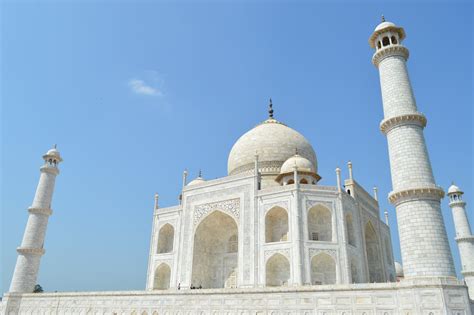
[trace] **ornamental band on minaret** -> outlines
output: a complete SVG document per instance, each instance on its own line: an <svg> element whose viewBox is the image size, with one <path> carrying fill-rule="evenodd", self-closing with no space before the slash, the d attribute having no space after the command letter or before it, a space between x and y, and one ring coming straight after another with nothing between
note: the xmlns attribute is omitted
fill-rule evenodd
<svg viewBox="0 0 474 315"><path fill-rule="evenodd" d="M37 279L41 257L45 252L43 246L49 217L52 213L51 207L51 203L56 177L59 173L58 165L62 160L59 152L55 147L49 150L43 157L45 163L40 169L41 174L33 202L32 206L28 208L29 215L21 246L17 248L18 256L10 288L10 292L28 293L33 292Z"/></svg>
<svg viewBox="0 0 474 315"><path fill-rule="evenodd" d="M405 278L426 276L439 277L455 277L455 271L446 231L441 211L440 202L444 195L444 191L436 185L424 138L423 131L427 121L424 115L418 112L406 65L409 54L408 49L401 44L406 35L404 29L384 20L378 25L369 39L370 46L376 49L371 61L379 69L384 114L384 118L380 126L381 130L387 137L390 161L393 190L389 195L389 200L396 208L404 273Z"/></svg>

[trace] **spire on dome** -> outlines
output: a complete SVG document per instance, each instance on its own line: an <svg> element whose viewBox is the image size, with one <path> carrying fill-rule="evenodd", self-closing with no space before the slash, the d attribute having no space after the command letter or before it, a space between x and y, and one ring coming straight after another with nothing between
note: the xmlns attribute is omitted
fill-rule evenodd
<svg viewBox="0 0 474 315"><path fill-rule="evenodd" d="M384 16L382 13L381 18L381 22L385 22L386 21Z"/></svg>
<svg viewBox="0 0 474 315"><path fill-rule="evenodd" d="M269 102L269 108L268 112L269 114L269 118L273 119L273 114L274 112L273 107L272 100L270 97Z"/></svg>

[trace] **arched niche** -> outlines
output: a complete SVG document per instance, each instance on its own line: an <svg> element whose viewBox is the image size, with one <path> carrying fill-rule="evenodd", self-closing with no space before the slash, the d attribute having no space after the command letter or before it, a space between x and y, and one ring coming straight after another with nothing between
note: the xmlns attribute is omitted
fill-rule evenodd
<svg viewBox="0 0 474 315"><path fill-rule="evenodd" d="M325 253L321 253L314 256L311 260L311 283L315 285L336 284L336 265L334 259L329 255Z"/></svg>
<svg viewBox="0 0 474 315"><path fill-rule="evenodd" d="M158 254L165 253L169 253L173 251L174 235L174 229L172 225L170 224L166 224L160 228L158 236L158 243L157 252Z"/></svg>
<svg viewBox="0 0 474 315"><path fill-rule="evenodd" d="M266 267L266 286L287 286L290 278L290 265L288 259L284 255L277 253L272 256L267 260Z"/></svg>
<svg viewBox="0 0 474 315"><path fill-rule="evenodd" d="M267 213L265 217L265 239L266 243L273 242L288 241L288 213L284 208L276 206L271 209Z"/></svg>
<svg viewBox="0 0 474 315"><path fill-rule="evenodd" d="M373 226L369 220L365 227L364 233L365 237L366 253L368 266L369 276L369 282L383 282L382 269L382 264L380 260L380 248L376 231Z"/></svg>
<svg viewBox="0 0 474 315"><path fill-rule="evenodd" d="M390 266L391 265L393 264L393 260L392 255L390 243L388 238L387 235L384 239L385 246L385 250L387 262Z"/></svg>
<svg viewBox="0 0 474 315"><path fill-rule="evenodd" d="M356 246L356 242L355 237L353 220L352 215L353 214L347 213L345 217L346 228L347 236L348 240L347 240L350 245L355 246Z"/></svg>
<svg viewBox="0 0 474 315"><path fill-rule="evenodd" d="M230 216L220 211L216 210L203 219L196 228L194 238L192 280L191 284L197 287L201 286L204 288L212 288L237 287L238 259L238 228L234 219Z"/></svg>
<svg viewBox="0 0 474 315"><path fill-rule="evenodd" d="M361 283L360 274L359 270L360 270L359 264L357 262L355 258L351 258L350 261L351 278L351 282L354 283Z"/></svg>
<svg viewBox="0 0 474 315"><path fill-rule="evenodd" d="M169 289L170 286L171 270L167 263L162 263L157 267L155 271L154 278L153 289L156 290L164 290Z"/></svg>
<svg viewBox="0 0 474 315"><path fill-rule="evenodd" d="M308 232L309 240L316 241L323 241L332 242L332 215L330 210L324 205L319 204L310 208L307 215L308 228Z"/></svg>

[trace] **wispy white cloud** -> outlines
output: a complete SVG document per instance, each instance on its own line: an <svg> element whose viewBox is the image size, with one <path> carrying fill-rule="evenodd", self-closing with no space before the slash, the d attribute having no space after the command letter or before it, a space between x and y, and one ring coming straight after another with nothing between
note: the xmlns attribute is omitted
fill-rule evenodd
<svg viewBox="0 0 474 315"><path fill-rule="evenodd" d="M137 94L151 96L161 96L164 94L159 89L148 84L143 80L134 78L134 79L129 80L128 84L132 91Z"/></svg>

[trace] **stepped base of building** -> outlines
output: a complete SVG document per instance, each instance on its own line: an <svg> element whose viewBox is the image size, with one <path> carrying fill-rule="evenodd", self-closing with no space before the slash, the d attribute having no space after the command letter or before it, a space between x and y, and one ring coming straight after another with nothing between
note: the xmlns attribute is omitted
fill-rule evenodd
<svg viewBox="0 0 474 315"><path fill-rule="evenodd" d="M107 314L146 315L163 314L171 315L196 314L227 314L267 315L271 314L336 315L364 315L390 315L394 314L413 315L419 314L434 315L441 314L466 315L473 314L474 302L469 300L467 288L463 282L451 279L406 279L397 283L384 283L263 288L181 290L141 291L79 292L25 294L9 293L4 296L0 314Z"/></svg>

